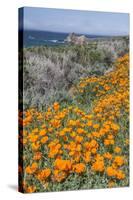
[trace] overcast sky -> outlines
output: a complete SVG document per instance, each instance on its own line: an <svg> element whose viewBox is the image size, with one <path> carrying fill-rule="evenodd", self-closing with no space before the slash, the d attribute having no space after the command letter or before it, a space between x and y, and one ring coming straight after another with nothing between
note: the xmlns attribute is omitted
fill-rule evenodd
<svg viewBox="0 0 133 200"><path fill-rule="evenodd" d="M81 11L73 10L57 9L39 8L35 8L25 7L24 10L24 29L33 30L42 30L46 31L63 32L69 33L71 32L88 34L105 35L128 35L129 33L129 14L104 12Z"/></svg>

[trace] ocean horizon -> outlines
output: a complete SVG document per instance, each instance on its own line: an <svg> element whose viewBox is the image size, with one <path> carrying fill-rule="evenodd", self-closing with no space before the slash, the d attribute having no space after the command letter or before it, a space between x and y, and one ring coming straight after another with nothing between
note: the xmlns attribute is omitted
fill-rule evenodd
<svg viewBox="0 0 133 200"><path fill-rule="evenodd" d="M42 31L28 30L24 30L23 33L23 45L26 49L26 47L39 46L56 46L68 44L64 41L66 38L70 33L53 32L47 31ZM111 37L112 36L96 35L82 34L76 33L76 35L85 35L87 38L92 39L107 37Z"/></svg>

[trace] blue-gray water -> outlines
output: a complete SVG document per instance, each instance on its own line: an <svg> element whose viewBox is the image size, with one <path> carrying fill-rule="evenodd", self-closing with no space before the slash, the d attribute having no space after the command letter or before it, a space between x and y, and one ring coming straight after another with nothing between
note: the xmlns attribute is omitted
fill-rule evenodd
<svg viewBox="0 0 133 200"><path fill-rule="evenodd" d="M68 33L59 33L55 32L41 31L31 31L31 30L29 31L27 30L23 32L24 34L23 33L24 38L23 36L23 41L24 47L39 46L44 45L51 46L64 45L65 43L64 41L68 35ZM87 35L85 36L92 39L93 38L98 38L103 36L89 35Z"/></svg>

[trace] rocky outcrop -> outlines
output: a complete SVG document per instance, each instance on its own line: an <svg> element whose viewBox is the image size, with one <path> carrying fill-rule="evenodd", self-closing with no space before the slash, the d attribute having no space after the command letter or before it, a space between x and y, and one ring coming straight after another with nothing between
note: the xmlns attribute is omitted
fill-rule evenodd
<svg viewBox="0 0 133 200"><path fill-rule="evenodd" d="M65 40L65 42L66 42L71 44L80 45L88 44L89 40L88 38L83 35L79 36L78 36L74 33L70 33Z"/></svg>

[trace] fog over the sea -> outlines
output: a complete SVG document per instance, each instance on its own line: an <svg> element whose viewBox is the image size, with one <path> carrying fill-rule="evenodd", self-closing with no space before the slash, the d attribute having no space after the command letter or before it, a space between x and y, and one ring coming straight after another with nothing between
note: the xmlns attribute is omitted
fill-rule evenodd
<svg viewBox="0 0 133 200"><path fill-rule="evenodd" d="M105 12L83 11L73 10L59 9L37 8L29 7L25 7L24 10L24 29L27 30L40 30L47 31L60 32L64 32L68 33L71 32L88 34L97 35L128 35L129 33L129 14L127 13L117 13Z"/></svg>

